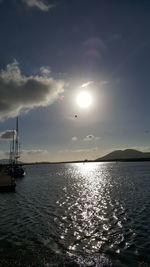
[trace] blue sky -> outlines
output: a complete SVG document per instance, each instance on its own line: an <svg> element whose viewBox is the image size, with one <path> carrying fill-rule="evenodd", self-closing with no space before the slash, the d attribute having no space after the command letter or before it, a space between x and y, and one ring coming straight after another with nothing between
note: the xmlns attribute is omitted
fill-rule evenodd
<svg viewBox="0 0 150 267"><path fill-rule="evenodd" d="M150 151L149 101L150 97L150 77L149 73L150 65L150 36L149 32L150 24L150 4L148 0L125 1L113 0L59 0L53 1L31 0L1 0L0 5L0 30L1 34L0 53L0 157L5 158L9 149L9 138L3 138L5 132L15 127L15 117L19 114L20 137L22 152L22 160L29 161L55 161L89 159L93 159L103 155L115 149L134 148L144 151ZM84 83L88 83L87 89L93 100L92 105L85 109L76 104L76 96L82 91L82 87Z"/></svg>

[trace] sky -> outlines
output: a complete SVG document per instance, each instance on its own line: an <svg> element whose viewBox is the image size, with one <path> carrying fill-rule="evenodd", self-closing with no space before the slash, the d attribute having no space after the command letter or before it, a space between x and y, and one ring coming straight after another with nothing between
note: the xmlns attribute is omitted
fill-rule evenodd
<svg viewBox="0 0 150 267"><path fill-rule="evenodd" d="M150 107L150 15L150 0L56 0L0 0L0 158L7 158L12 134L12 129L15 128L16 116L19 116L19 132L21 148L21 160L28 162L39 161L63 161L91 159L95 159L117 149L133 148L143 151L150 151L150 125L149 121ZM81 103L77 103L77 98L83 90L89 93L91 104L83 108Z"/></svg>

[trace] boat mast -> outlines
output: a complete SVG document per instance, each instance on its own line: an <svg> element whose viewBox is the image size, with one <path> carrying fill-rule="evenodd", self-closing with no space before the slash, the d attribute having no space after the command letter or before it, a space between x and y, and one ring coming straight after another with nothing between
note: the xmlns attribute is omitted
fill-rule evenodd
<svg viewBox="0 0 150 267"><path fill-rule="evenodd" d="M16 123L16 133L15 146L15 159L16 163L17 163L19 156L19 141L18 128L18 118L17 116Z"/></svg>
<svg viewBox="0 0 150 267"><path fill-rule="evenodd" d="M10 140L10 148L9 161L9 165L13 164L12 163L12 144Z"/></svg>
<svg viewBox="0 0 150 267"><path fill-rule="evenodd" d="M12 162L14 165L15 159L15 138L14 137L15 133L13 128L13 134L12 147L12 152L11 150L12 158Z"/></svg>

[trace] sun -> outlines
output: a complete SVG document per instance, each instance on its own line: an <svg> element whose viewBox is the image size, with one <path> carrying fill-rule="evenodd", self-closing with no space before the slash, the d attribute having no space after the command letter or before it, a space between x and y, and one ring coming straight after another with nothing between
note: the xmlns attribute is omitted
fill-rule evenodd
<svg viewBox="0 0 150 267"><path fill-rule="evenodd" d="M77 96L76 101L78 105L82 108L88 108L92 103L92 98L89 92L85 91L81 91Z"/></svg>

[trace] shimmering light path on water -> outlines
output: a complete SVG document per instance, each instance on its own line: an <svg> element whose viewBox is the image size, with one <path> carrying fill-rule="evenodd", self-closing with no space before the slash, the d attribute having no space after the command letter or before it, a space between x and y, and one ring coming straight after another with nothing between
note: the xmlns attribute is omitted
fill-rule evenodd
<svg viewBox="0 0 150 267"><path fill-rule="evenodd" d="M17 184L16 193L6 193L0 194L0 266L149 266L150 262L150 175L150 162L143 163L107 163L61 164L41 165L27 166L27 177L17 180Z"/></svg>

